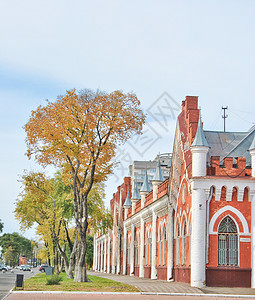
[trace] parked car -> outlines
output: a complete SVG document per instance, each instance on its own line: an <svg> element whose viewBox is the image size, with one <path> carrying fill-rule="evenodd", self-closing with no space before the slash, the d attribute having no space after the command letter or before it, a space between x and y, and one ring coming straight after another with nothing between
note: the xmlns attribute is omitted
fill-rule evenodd
<svg viewBox="0 0 255 300"><path fill-rule="evenodd" d="M39 271L43 273L45 272L45 268L49 267L46 263L45 265L41 265L39 268Z"/></svg>
<svg viewBox="0 0 255 300"><path fill-rule="evenodd" d="M8 271L8 268L6 266L2 265L0 265L0 271Z"/></svg>
<svg viewBox="0 0 255 300"><path fill-rule="evenodd" d="M19 268L20 270L24 270L22 269L26 266L24 265L20 265Z"/></svg>
<svg viewBox="0 0 255 300"><path fill-rule="evenodd" d="M25 265L22 269L24 271L31 271L31 267L29 265Z"/></svg>

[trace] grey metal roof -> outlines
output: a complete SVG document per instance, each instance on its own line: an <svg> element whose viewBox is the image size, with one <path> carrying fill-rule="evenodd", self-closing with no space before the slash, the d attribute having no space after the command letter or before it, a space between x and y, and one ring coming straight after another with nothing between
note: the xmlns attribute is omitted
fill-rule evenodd
<svg viewBox="0 0 255 300"><path fill-rule="evenodd" d="M160 164L160 160L158 160L158 162L155 174L153 180L154 181L162 181L162 182L164 181L164 177L163 177L161 168Z"/></svg>
<svg viewBox="0 0 255 300"><path fill-rule="evenodd" d="M140 194L137 188L137 186L134 182L134 191L132 195L132 199L136 200L140 200L141 198Z"/></svg>
<svg viewBox="0 0 255 300"><path fill-rule="evenodd" d="M246 157L246 165L249 166L251 165L251 159L250 155L249 150L255 138L255 126L253 126L250 131L246 132L226 132L208 131L204 131L205 136L210 146L209 152L209 156L220 156L220 162L226 157L234 157L232 158L241 157Z"/></svg>
<svg viewBox="0 0 255 300"><path fill-rule="evenodd" d="M251 150L255 149L255 133L253 136L253 140L250 146L249 150Z"/></svg>
<svg viewBox="0 0 255 300"><path fill-rule="evenodd" d="M132 205L130 197L129 190L128 190L126 199L124 205L123 203L123 207L129 209Z"/></svg>
<svg viewBox="0 0 255 300"><path fill-rule="evenodd" d="M146 170L143 184L140 191L145 192L149 192L151 191L148 180L147 170Z"/></svg>
<svg viewBox="0 0 255 300"><path fill-rule="evenodd" d="M210 147L205 137L203 128L202 124L201 115L201 111L199 114L199 118L197 130L195 138L191 146L191 147L196 146L201 146Z"/></svg>

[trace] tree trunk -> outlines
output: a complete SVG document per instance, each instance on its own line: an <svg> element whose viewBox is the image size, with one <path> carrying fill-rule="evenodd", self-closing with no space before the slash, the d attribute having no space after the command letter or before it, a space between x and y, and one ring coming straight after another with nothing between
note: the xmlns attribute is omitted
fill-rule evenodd
<svg viewBox="0 0 255 300"><path fill-rule="evenodd" d="M75 274L74 278L74 282L88 282L87 272L85 259L86 253L86 241L85 244L83 239L80 239L79 242L78 248L76 254Z"/></svg>

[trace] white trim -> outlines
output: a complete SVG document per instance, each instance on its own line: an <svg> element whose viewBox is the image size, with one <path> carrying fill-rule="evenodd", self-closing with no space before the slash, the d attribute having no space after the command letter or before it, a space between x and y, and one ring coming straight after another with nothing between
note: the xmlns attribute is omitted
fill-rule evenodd
<svg viewBox="0 0 255 300"><path fill-rule="evenodd" d="M228 210L232 212L239 217L240 220L242 224L244 232L242 233L241 234L239 229L239 234L242 235L249 235L249 229L248 224L245 218L241 212L235 208L231 206L227 205L216 212L213 216L210 222L209 227L209 234L217 234L217 231L213 231L213 228L216 221L221 214Z"/></svg>

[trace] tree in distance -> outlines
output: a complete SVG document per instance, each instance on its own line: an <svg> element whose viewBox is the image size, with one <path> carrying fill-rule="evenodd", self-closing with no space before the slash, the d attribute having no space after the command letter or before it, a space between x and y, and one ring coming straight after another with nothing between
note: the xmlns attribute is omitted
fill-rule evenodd
<svg viewBox="0 0 255 300"><path fill-rule="evenodd" d="M126 94L118 90L111 93L107 93L100 91L83 90L79 94L74 90L70 90L63 96L58 97L55 102L50 102L44 107L40 106L33 112L28 122L25 126L25 130L27 135L27 154L29 158L33 155L38 163L44 166L53 165L62 169L64 178L72 180L74 211L75 221L78 231L79 238L76 253L75 274L74 281L79 282L88 281L85 262L86 252L86 237L88 225L88 197L94 184L104 182L108 175L112 173L114 165L113 160L116 152L117 146L125 142L134 134L141 134L142 128L145 121L145 116L140 107L140 102L134 93L129 93Z"/></svg>

